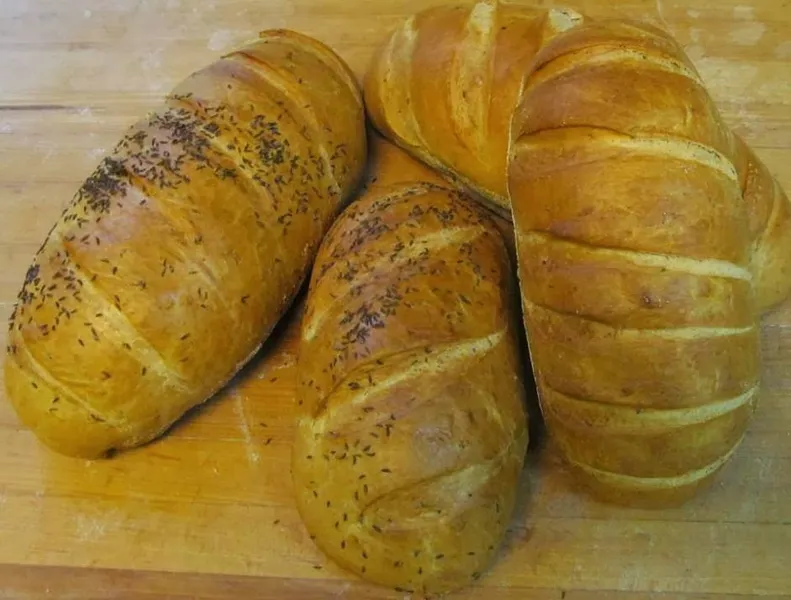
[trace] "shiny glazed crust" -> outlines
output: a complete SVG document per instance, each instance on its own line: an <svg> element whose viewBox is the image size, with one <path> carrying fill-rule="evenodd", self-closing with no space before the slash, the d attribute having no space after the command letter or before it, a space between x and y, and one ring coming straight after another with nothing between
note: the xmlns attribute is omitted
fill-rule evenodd
<svg viewBox="0 0 791 600"><path fill-rule="evenodd" d="M302 327L298 366L298 424L293 456L293 478L299 512L319 547L342 566L373 582L406 590L438 593L461 587L482 574L494 558L511 516L528 437L518 337L518 295L506 248L494 224L481 208L442 183L436 176L410 159L396 159L392 148L384 152L395 159L374 160L383 176L336 221L320 249L310 285Z"/></svg>
<svg viewBox="0 0 791 600"><path fill-rule="evenodd" d="M550 42L537 56L514 121L514 141L509 183L515 224L524 317L543 410L549 430L581 481L612 501L645 504L670 504L684 501L709 482L736 449L743 436L759 394L758 312L751 269L752 240L738 172L731 159L732 139L697 74L676 43L658 29L636 23L613 21L586 24Z"/></svg>
<svg viewBox="0 0 791 600"><path fill-rule="evenodd" d="M307 274L323 234L361 179L367 155L362 97L347 66L323 44L292 31L263 31L259 40L214 62L181 82L155 111L131 127L83 185L47 237L29 269L12 318L5 372L7 395L23 422L48 446L63 454L92 458L150 441L228 381L258 348L286 310Z"/></svg>

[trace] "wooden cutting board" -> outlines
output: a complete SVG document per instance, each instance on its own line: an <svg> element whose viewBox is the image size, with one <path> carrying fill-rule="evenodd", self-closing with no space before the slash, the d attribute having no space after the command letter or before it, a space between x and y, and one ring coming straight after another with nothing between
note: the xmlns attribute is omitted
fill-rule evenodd
<svg viewBox="0 0 791 600"><path fill-rule="evenodd" d="M298 305L260 356L222 394L183 420L159 442L108 461L90 462L59 457L40 446L0 396L0 598L284 598L391 598L404 596L358 582L327 562L311 543L293 506L289 467ZM0 0L0 314L6 320L32 255L77 186L124 130L178 80L264 28L294 27L331 44L361 75L376 44L406 14L443 0L69 0ZM766 387L758 413L742 447L711 490L681 509L662 511L629 510L597 504L577 492L562 468L549 439L532 450L525 472L522 500L500 561L479 583L454 598L604 600L738 598L754 595L791 598L791 301L765 320L763 340ZM791 192L791 4L781 0L627 1L582 0L573 6L595 17L618 15L649 19L669 29L685 45L730 124L748 140Z"/></svg>

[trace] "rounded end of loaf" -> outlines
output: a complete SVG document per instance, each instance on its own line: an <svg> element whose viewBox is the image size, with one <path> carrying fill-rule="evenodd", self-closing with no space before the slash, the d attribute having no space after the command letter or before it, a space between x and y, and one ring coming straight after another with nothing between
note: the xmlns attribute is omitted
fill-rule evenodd
<svg viewBox="0 0 791 600"><path fill-rule="evenodd" d="M527 446L526 430L514 441L512 449L500 464L488 471L482 468L472 468L426 480L377 500L361 514L351 509L327 516L334 505L313 497L310 489L300 489L296 495L296 505L302 521L318 548L336 564L365 581L402 592L435 595L444 595L465 587L482 578L495 562L502 546L508 524L515 508L516 491ZM307 449L299 444L295 446L295 465L306 458L300 453ZM348 487L349 495L358 490L362 496L365 484L356 482ZM296 481L304 481L302 468L295 467Z"/></svg>
<svg viewBox="0 0 791 600"><path fill-rule="evenodd" d="M13 329L4 364L4 376L6 397L21 423L45 446L52 451L67 457L94 460L112 457L115 453L147 444L161 435L190 407L197 403L191 396L173 389L149 388L144 394L154 402L146 402L134 396L135 380L132 374L117 387L114 382L102 379L112 366L120 366L125 360L108 346L87 360L99 368L95 380L78 356L69 356L51 361L49 367L35 357L40 353L50 354L41 344L26 342L21 329ZM86 398L88 394L104 397L104 402ZM165 396L172 401L168 406L160 402ZM111 357L110 361L103 360L102 351Z"/></svg>
<svg viewBox="0 0 791 600"><path fill-rule="evenodd" d="M683 504L710 485L716 475L729 461L740 445L756 407L760 389L752 388L739 396L690 407L664 409L603 403L571 397L543 387L541 402L547 428L579 484L600 499L637 507L659 507Z"/></svg>
<svg viewBox="0 0 791 600"><path fill-rule="evenodd" d="M92 415L65 399L62 399L40 379L33 376L18 364L13 355L8 354L4 366L5 391L7 399L23 425L33 432L37 439L50 450L68 457L91 460L106 457L121 440L119 433L115 428L95 419Z"/></svg>
<svg viewBox="0 0 791 600"><path fill-rule="evenodd" d="M357 77L347 62L330 46L319 39L295 30L281 28L261 30L258 36L261 41L284 41L288 43L297 45L303 49L309 49L322 58L331 69L341 78L345 81L360 106L363 106L362 89Z"/></svg>
<svg viewBox="0 0 791 600"><path fill-rule="evenodd" d="M81 403L79 398L74 398L21 364L14 355L10 354L5 358L4 371L6 397L21 423L32 432L40 443L51 451L66 457L93 460L109 458L117 452L143 445L153 440L161 434L162 425L143 423L110 423L105 417Z"/></svg>
<svg viewBox="0 0 791 600"><path fill-rule="evenodd" d="M770 311L785 301L791 293L791 207L787 194L754 151L741 136L734 134L736 165L741 180L744 198L748 208L750 234L753 240L751 267L757 307L761 314Z"/></svg>
<svg viewBox="0 0 791 600"><path fill-rule="evenodd" d="M280 28L260 31L258 40L228 54L225 58L241 55L251 59L248 63L258 76L262 76L281 91L293 96L297 113L314 112L317 124L299 114L308 133L301 132L312 144L323 145L336 181L345 204L358 188L364 175L367 155L366 118L362 84L347 62L329 45L316 38L298 31ZM266 51L267 43L284 50ZM302 57L295 60L295 52ZM292 81L283 81L283 75Z"/></svg>

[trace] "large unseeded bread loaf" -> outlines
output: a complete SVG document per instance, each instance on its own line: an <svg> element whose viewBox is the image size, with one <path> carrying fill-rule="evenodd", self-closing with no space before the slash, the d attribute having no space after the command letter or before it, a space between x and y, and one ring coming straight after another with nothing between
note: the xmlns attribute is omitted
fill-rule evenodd
<svg viewBox="0 0 791 600"><path fill-rule="evenodd" d="M758 316L754 277L751 271L752 235L738 171L729 157L731 137L695 70L676 43L657 28L625 21L587 23L556 38L541 50L525 82L524 93L514 121L514 141L509 180L516 233L524 318L543 412L550 433L581 481L606 498L620 502L660 505L680 503L708 484L739 446L758 400L760 381Z"/></svg>
<svg viewBox="0 0 791 600"><path fill-rule="evenodd" d="M338 218L321 246L308 291L298 358L298 420L292 466L296 502L305 524L318 546L339 564L369 581L409 591L439 593L459 587L480 576L492 561L502 541L512 513L528 437L516 280L502 238L484 210L448 187L424 167L404 157L393 147L381 146L373 163L382 176Z"/></svg>
<svg viewBox="0 0 791 600"><path fill-rule="evenodd" d="M511 220L507 180L507 164L512 116L520 98L521 83L541 48L561 34L593 20L567 7L541 8L529 4L484 0L468 5L451 3L417 12L396 29L380 47L365 76L365 100L372 122L385 136L463 186L500 215ZM758 310L764 311L775 306L791 294L791 212L786 194L753 151L718 118L721 138L720 151L736 165L748 209L749 225L754 250L750 268L754 275ZM662 99L649 98L640 105L646 111L645 120L650 121L654 106L661 109ZM586 56L572 53L564 58L568 70ZM677 112L674 119L699 121L702 114ZM683 107L688 101L681 90L672 90L673 101ZM603 82L604 89L616 95L624 82ZM617 60L636 58L627 48ZM685 59L686 68L700 79L692 64Z"/></svg>
<svg viewBox="0 0 791 600"><path fill-rule="evenodd" d="M258 40L214 62L180 82L159 108L133 126L85 182L47 237L28 271L10 325L5 375L8 398L23 421L48 446L61 453L89 458L148 442L227 382L259 347L286 310L307 275L321 239L341 207L358 185L366 160L364 112L359 88L347 66L328 47L301 34L280 30L263 32Z"/></svg>

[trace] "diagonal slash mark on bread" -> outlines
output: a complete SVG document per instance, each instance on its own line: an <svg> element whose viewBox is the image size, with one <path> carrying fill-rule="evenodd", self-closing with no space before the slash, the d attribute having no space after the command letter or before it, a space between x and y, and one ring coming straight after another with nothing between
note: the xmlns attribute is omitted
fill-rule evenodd
<svg viewBox="0 0 791 600"><path fill-rule="evenodd" d="M190 389L185 380L171 364L170 366L160 352L132 325L127 317L103 291L91 281L73 261L62 240L57 230L52 233L51 242L60 244L63 248L66 259L71 265L71 271L80 279L82 290L95 297L97 303L101 303L103 307L102 314L107 326L100 330L105 337L115 342L116 347L121 347L125 342L132 348L127 351L141 364L159 375L176 389L181 391L185 391Z"/></svg>
<svg viewBox="0 0 791 600"><path fill-rule="evenodd" d="M23 337L19 337L17 344L18 352L23 353L30 368L30 375L34 375L59 394L62 398L83 410L87 415L97 418L109 425L118 429L124 429L124 422L108 418L105 414L98 410L87 400L72 391L70 387L61 381L34 356L28 349ZM10 355L7 360L13 360L21 369L22 365L16 355Z"/></svg>
<svg viewBox="0 0 791 600"><path fill-rule="evenodd" d="M752 275L747 269L727 261L715 259L699 259L669 254L661 254L638 251L621 248L612 248L589 244L579 240L561 237L554 233L536 230L527 231L517 230L517 239L526 246L550 243L568 244L581 247L640 266L652 267L704 277L718 277L737 280L752 281Z"/></svg>
<svg viewBox="0 0 791 600"><path fill-rule="evenodd" d="M382 199L386 202L389 209L398 204L409 201L416 196L436 191L447 191L447 189L432 183L421 183L417 184L411 184L394 193L390 192L383 195ZM322 312L313 314L307 326L303 326L302 331L302 341L309 341L315 337L316 330L319 326L329 315L329 311L326 307ZM318 281L318 286L326 278L333 274L338 270L342 268L343 263L340 261L336 261L323 273ZM342 297L345 298L352 292L350 287L340 296L334 298L333 303ZM330 236L334 234L336 228L341 225L341 221L336 221L329 234Z"/></svg>
<svg viewBox="0 0 791 600"><path fill-rule="evenodd" d="M545 26L542 39L542 45L548 43L553 37L570 30L583 24L585 17L573 9L553 7L548 9Z"/></svg>
<svg viewBox="0 0 791 600"><path fill-rule="evenodd" d="M356 366L321 399L314 414L313 432L324 435L328 428L328 423L331 419L354 423L353 419L344 419L344 413L359 411L360 406L375 401L378 396L388 393L390 388L427 374L438 374L473 357L479 357L493 349L506 338L506 332L501 330L484 337L433 345L431 354L427 355L424 362L408 367L362 391L358 390L346 392L348 384L363 375L374 366L381 366L381 362L392 363L419 353L425 355L425 346L414 347L399 351L385 357L379 357ZM328 399L337 394L353 396L351 402L339 400L336 407L329 404Z"/></svg>
<svg viewBox="0 0 791 600"><path fill-rule="evenodd" d="M456 488L464 491L463 495L470 503L474 503L470 498L496 476L507 458L519 441L513 438L497 455L489 459L472 464L459 467L454 467L421 479L409 481L396 488L370 498L360 508L361 517L365 518L371 513L376 511L379 505L397 498L402 493L437 484L451 496L450 490ZM466 502L459 502L451 504L457 511L443 513L439 520L449 521L456 517L456 513L463 513L468 507ZM359 522L348 524L349 529L360 531L366 530ZM404 519L399 522L398 529L409 529L410 522ZM435 511L431 511L427 514L434 520L438 517ZM421 519L425 515L420 515L417 519Z"/></svg>
<svg viewBox="0 0 791 600"><path fill-rule="evenodd" d="M617 327L589 316L560 310L554 307L546 306L524 299L525 310L532 316L543 311L553 313L559 316L578 321L588 322L602 328L610 329L614 336L631 338L637 340L642 337L654 337L672 340L693 340L702 338L736 336L747 334L755 330L756 326L742 327L723 327L701 326L676 327L657 329Z"/></svg>
<svg viewBox="0 0 791 600"><path fill-rule="evenodd" d="M171 235L181 240L183 250L188 250L187 234L181 230L188 225L185 220L176 221L172 213L168 211L168 205L179 202L163 194L170 189L151 186L145 178L139 175L125 164L121 162L128 184L125 190L126 195L137 194L140 200L156 204L159 214L171 227ZM199 275L210 289L215 293L220 302L230 310L234 310L234 305L228 301L218 282L222 278L211 269L210 263L203 261L196 261L189 257L187 252L180 252L178 258L189 272ZM191 228L192 235L200 235L198 230Z"/></svg>
<svg viewBox="0 0 791 600"><path fill-rule="evenodd" d="M269 30L266 37L260 37L258 42L266 44L276 43L290 46L300 52L307 52L316 58L329 70L333 72L336 77L340 78L352 93L353 99L359 108L363 108L362 99L357 95L358 86L353 73L346 62L320 42L311 37L302 35L295 39L288 30L273 31ZM224 56L224 58L230 56L233 52Z"/></svg>
<svg viewBox="0 0 791 600"><path fill-rule="evenodd" d="M656 409L624 404L615 404L588 398L577 397L561 392L544 381L544 387L552 393L541 401L543 408L556 415L558 411L556 407L562 403L569 407L574 406L587 411L585 425L589 425L587 419L595 419L596 411L606 411L599 414L606 415L594 424L599 433L625 434L640 434L649 435L665 433L670 429L680 428L705 423L726 415L756 401L761 387L757 384L739 396L707 404L683 408L667 409Z"/></svg>
<svg viewBox="0 0 791 600"><path fill-rule="evenodd" d="M228 56L228 59L234 59L245 65L249 72L255 75L288 100L292 102L301 119L308 125L319 140L316 144L316 148L322 161L326 166L325 172L331 183L333 194L340 194L340 187L334 173L326 147L326 139L320 126L315 112L298 86L290 82L288 77L280 72L278 68L261 59L243 51L239 51Z"/></svg>
<svg viewBox="0 0 791 600"><path fill-rule="evenodd" d="M411 74L412 56L415 50L418 35L415 26L415 18L411 15L397 31L392 34L383 50L383 58L378 67L381 71L379 78L385 91L385 95L401 108L396 113L404 120L396 122L394 118L388 118L388 125L410 146L422 148L426 148L426 142L422 135L421 129L411 105L411 88L412 78ZM405 83L396 85L392 81Z"/></svg>
<svg viewBox="0 0 791 600"><path fill-rule="evenodd" d="M683 486L692 485L703 480L714 473L728 462L742 443L744 435L730 448L730 450L715 461L699 469L693 470L674 477L638 477L597 469L588 465L568 459L575 467L587 473L595 479L613 486L633 490L655 490L676 489Z"/></svg>
<svg viewBox="0 0 791 600"><path fill-rule="evenodd" d="M268 219L261 219L259 216L265 207L256 205L267 198L270 206L276 205L276 200L270 188L257 179L247 161L241 155L238 160L234 158L227 145L220 143L220 138L207 130L209 123L196 118L196 132L200 134L214 151L220 163L234 172L240 174L241 178L237 180L251 193L245 196L250 199L251 211L255 215L257 225L272 233L276 225ZM216 284L218 277L209 271L209 267L204 261L200 261L197 266L199 271L204 269L207 281L226 307L230 310L237 310L237 304L228 302L222 293L220 287ZM191 99L183 96L168 98L169 102L182 106L193 113L197 117L201 112L201 107ZM252 245L258 264L263 264L257 243ZM166 203L175 202L171 197L162 203L161 209L164 216L169 217L166 207ZM166 192L167 188L158 191L158 196ZM248 135L245 130L237 135ZM256 143L251 136L250 143Z"/></svg>
<svg viewBox="0 0 791 600"><path fill-rule="evenodd" d="M469 242L483 235L484 229L469 226L464 226L438 230L415 238L411 244L393 260L386 254L366 264L368 273L375 273L384 265L396 272L403 265L426 251L440 250L451 245ZM349 296L354 288L348 285L342 293L334 297L331 301L323 305L324 309L320 313L315 313L304 329L303 341L311 341L315 336L316 332L326 320L334 314L337 307L344 307L343 303ZM343 264L339 261L335 263L337 267L330 268L325 274L326 277L334 270L342 268Z"/></svg>
<svg viewBox="0 0 791 600"><path fill-rule="evenodd" d="M256 180L250 171L250 167L243 161L235 161L226 144L221 144L217 135L212 135L207 128L210 123L201 121L198 117L202 109L193 101L183 96L169 98L168 103L173 105L180 106L193 113L196 118L195 129L210 146L214 151L219 162L225 166L240 174L247 189L251 192L250 199L257 198L264 194L272 203L274 200L270 189ZM167 191L163 189L157 191Z"/></svg>
<svg viewBox="0 0 791 600"><path fill-rule="evenodd" d="M493 52L497 9L494 4L478 3L473 7L466 24L465 35L454 54L449 77L448 96L451 117L459 142L467 146L472 153L479 153L486 143L489 132L488 116L491 93L492 65L495 57Z"/></svg>
<svg viewBox="0 0 791 600"><path fill-rule="evenodd" d="M459 43L453 57L448 78L448 90L449 110L458 142L475 154L483 151L490 133L490 117L492 97L498 92L492 89L492 78L497 57L498 18L500 6L497 2L477 2L472 8L465 24L464 37ZM546 43L555 36L579 25L584 20L581 15L571 10L551 8L547 12L542 33L542 44ZM426 151L426 144L423 140L422 145ZM536 18L531 15L530 21ZM415 115L410 109L409 114Z"/></svg>
<svg viewBox="0 0 791 600"><path fill-rule="evenodd" d="M658 55L646 49L633 49L621 46L612 46L606 43L587 47L561 55L534 71L527 79L523 92L527 92L535 87L562 77L576 70L605 64L626 65L634 66L636 62L641 68L648 67L687 78L703 88L704 84L699 75L689 67L678 60L665 56ZM552 68L548 69L549 64Z"/></svg>
<svg viewBox="0 0 791 600"><path fill-rule="evenodd" d="M514 152L517 159L522 152L528 152L535 146L548 147L554 144L561 145L568 142L566 137L569 132L578 131L583 134L587 131L599 133L613 133L609 136L598 135L595 139L587 140L588 147L600 146L605 149L614 148L634 152L640 155L675 159L681 161L690 161L719 172L733 182L739 185L739 178L733 163L714 148L694 141L676 136L655 134L647 135L629 135L619 131L603 127L583 126L566 126L559 128L551 128L532 131L514 143ZM552 171L546 168L542 170L534 169L528 178L538 178ZM578 162L574 165L581 165L586 163ZM597 159L602 160L607 157Z"/></svg>

